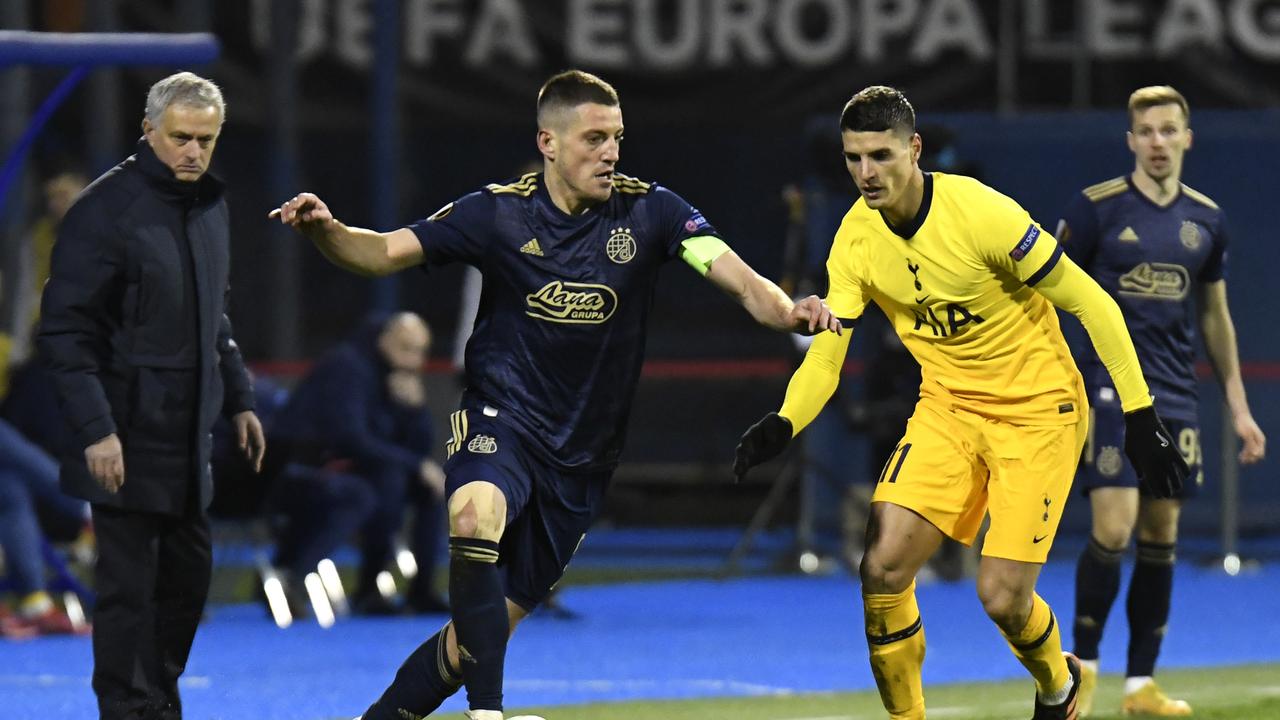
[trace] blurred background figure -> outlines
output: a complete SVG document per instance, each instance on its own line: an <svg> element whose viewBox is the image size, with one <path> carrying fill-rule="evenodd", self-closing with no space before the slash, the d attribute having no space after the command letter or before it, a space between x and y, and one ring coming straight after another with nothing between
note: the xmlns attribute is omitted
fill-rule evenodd
<svg viewBox="0 0 1280 720"><path fill-rule="evenodd" d="M353 611L362 614L390 614L404 610L420 613L447 611L448 606L433 587L435 568L443 537L443 472L431 455L434 435L421 373L432 341L427 324L415 313L372 314L349 339L323 357L297 386L269 426L272 445L270 467L277 470L269 504L271 511L283 517L273 564L285 571L287 584L297 588L302 578L348 539L358 533L361 557L353 601ZM377 576L390 566L407 510L413 515L409 546L418 567L401 606L379 591Z"/></svg>
<svg viewBox="0 0 1280 720"><path fill-rule="evenodd" d="M70 540L81 534L91 535L88 503L63 494L58 488L58 465L46 452L26 438L5 420L0 419L0 548L4 561L4 570L0 577L0 590L7 590L14 596L14 612L0 611L0 636L18 637L48 634L86 634L90 629L87 625L73 621L63 609L55 604L50 594L45 555L50 535Z"/></svg>
<svg viewBox="0 0 1280 720"><path fill-rule="evenodd" d="M11 378L11 373L30 358L32 333L39 316L40 294L49 275L50 261L58 227L75 198L88 183L87 177L77 170L63 170L51 175L42 185L42 210L26 232L27 243L20 250L13 272L0 273L0 281L16 283L13 335L7 340L7 352L0 342L0 398L4 397Z"/></svg>

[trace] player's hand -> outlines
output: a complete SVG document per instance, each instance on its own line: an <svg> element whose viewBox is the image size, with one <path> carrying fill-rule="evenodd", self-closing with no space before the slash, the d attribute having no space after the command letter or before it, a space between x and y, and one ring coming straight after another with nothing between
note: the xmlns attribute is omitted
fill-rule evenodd
<svg viewBox="0 0 1280 720"><path fill-rule="evenodd" d="M1243 464L1253 464L1265 458L1266 437L1249 413L1234 418L1235 433L1242 439L1243 446L1238 456L1239 462Z"/></svg>
<svg viewBox="0 0 1280 720"><path fill-rule="evenodd" d="M811 295L796 302L788 318L790 326L793 332L806 335L813 335L823 331L831 331L839 335L843 332L841 324L824 301L815 295Z"/></svg>
<svg viewBox="0 0 1280 720"><path fill-rule="evenodd" d="M1165 499L1175 497L1181 490L1189 474L1189 468L1169 433L1160 420L1153 406L1125 414L1125 452L1137 472L1141 493L1154 498Z"/></svg>
<svg viewBox="0 0 1280 720"><path fill-rule="evenodd" d="M266 448L265 435L260 421L253 411L244 411L234 415L232 419L236 432L239 449L253 467L255 474L260 472Z"/></svg>
<svg viewBox="0 0 1280 720"><path fill-rule="evenodd" d="M312 193L303 192L295 196L267 215L269 219L279 219L281 223L304 232L314 229L321 228L334 221L334 217L325 203Z"/></svg>
<svg viewBox="0 0 1280 720"><path fill-rule="evenodd" d="M419 468L419 480L423 485L434 497L442 499L445 495L446 483L446 475L441 466L432 459L427 458L421 462Z"/></svg>
<svg viewBox="0 0 1280 720"><path fill-rule="evenodd" d="M112 433L88 446L84 452L89 472L96 482L110 493L117 493L124 483L125 479L125 472L122 445L117 435Z"/></svg>
<svg viewBox="0 0 1280 720"><path fill-rule="evenodd" d="M792 436L792 422L772 411L745 432L736 448L733 470L736 482L740 482L750 468L774 458L786 448Z"/></svg>

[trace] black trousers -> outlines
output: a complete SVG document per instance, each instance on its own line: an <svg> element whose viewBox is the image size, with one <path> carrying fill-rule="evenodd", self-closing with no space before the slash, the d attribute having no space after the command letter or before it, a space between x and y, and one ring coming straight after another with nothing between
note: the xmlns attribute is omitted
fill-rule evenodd
<svg viewBox="0 0 1280 720"><path fill-rule="evenodd" d="M116 509L94 504L93 517L98 553L95 575L97 595L93 633L94 668L92 685L97 698L101 720L175 720L182 717L177 679L182 675L208 594L211 575L211 548L208 519L202 512L180 517Z"/></svg>

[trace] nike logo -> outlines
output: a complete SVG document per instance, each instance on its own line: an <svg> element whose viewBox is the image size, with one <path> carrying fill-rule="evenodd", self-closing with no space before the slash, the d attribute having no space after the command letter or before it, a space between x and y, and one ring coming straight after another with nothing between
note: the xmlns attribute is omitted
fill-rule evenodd
<svg viewBox="0 0 1280 720"><path fill-rule="evenodd" d="M916 298L915 301L917 304L921 304L927 300L930 296L931 295L927 295L922 298Z"/></svg>
<svg viewBox="0 0 1280 720"><path fill-rule="evenodd" d="M1160 442L1160 446L1163 448L1166 448L1170 446L1169 441L1161 433L1157 432L1157 437Z"/></svg>
<svg viewBox="0 0 1280 720"><path fill-rule="evenodd" d="M1033 544L1037 544L1047 538L1047 535L1043 535L1045 536L1033 537Z"/></svg>

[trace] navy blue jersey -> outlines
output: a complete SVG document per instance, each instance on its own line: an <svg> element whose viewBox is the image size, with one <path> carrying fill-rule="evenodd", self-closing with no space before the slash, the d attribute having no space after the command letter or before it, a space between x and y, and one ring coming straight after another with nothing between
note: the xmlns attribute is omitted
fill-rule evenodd
<svg viewBox="0 0 1280 720"><path fill-rule="evenodd" d="M1069 203L1056 234L1069 256L1115 298L1123 313L1146 379L1162 416L1194 422L1197 415L1197 384L1194 368L1196 352L1196 294L1201 283L1225 280L1228 238L1223 213L1210 198L1182 184L1176 200L1164 207L1159 207L1134 187L1131 177L1121 177L1086 188ZM1092 388L1112 384L1091 345L1084 349L1079 363L1086 381Z"/></svg>
<svg viewBox="0 0 1280 720"><path fill-rule="evenodd" d="M466 385L462 407L480 414L487 403L517 425L550 462L562 468L587 471L614 467L618 459L644 355L647 319L660 265L679 255L684 239L718 234L699 212L676 194L658 185L616 174L610 199L580 215L567 215L552 203L541 173L529 173L510 183L492 185L463 197L410 227L419 237L428 266L460 261L479 268L484 280L475 326L465 351Z"/></svg>

